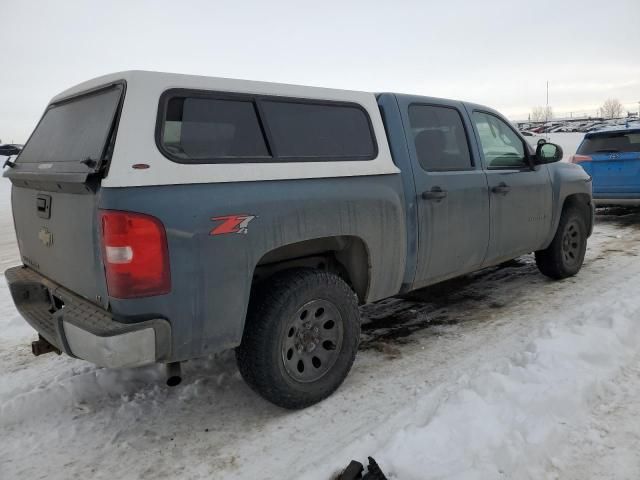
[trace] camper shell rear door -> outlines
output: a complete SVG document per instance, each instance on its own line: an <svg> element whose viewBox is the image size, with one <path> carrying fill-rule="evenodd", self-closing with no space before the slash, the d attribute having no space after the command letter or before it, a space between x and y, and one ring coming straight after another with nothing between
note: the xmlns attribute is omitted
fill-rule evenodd
<svg viewBox="0 0 640 480"><path fill-rule="evenodd" d="M12 205L16 235L22 260L24 264L53 281L93 302L106 307L108 298L100 245L100 229L97 201L101 179L107 167L116 136L118 119L125 93L125 83L117 82L50 104L14 165L5 171L4 176L12 181Z"/></svg>

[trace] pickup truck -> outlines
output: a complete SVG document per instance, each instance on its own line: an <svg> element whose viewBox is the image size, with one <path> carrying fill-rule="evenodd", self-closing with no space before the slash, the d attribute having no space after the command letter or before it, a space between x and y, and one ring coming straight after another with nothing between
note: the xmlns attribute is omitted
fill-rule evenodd
<svg viewBox="0 0 640 480"><path fill-rule="evenodd" d="M561 162L561 147L541 142L534 150L503 116L488 107L459 101L391 93L372 93L153 72L127 71L89 80L54 97L19 156L8 163L4 174L12 183L12 209L22 264L4 273L17 309L40 335L32 345L33 353L60 352L110 368L166 363L170 386L180 382L180 362L234 348L240 373L254 390L276 405L292 409L306 407L327 397L340 386L354 363L360 336L359 305L417 289L533 252L541 273L557 280L576 274L581 267L594 218L590 178L579 165Z"/></svg>

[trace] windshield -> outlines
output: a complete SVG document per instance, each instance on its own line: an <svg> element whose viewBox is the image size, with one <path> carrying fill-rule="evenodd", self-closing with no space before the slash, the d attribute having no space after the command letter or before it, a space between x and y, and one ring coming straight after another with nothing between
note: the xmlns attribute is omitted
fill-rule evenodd
<svg viewBox="0 0 640 480"><path fill-rule="evenodd" d="M635 131L626 132L614 132L603 134L602 133L585 138L576 153L583 155L590 155L596 153L636 152L640 152L640 131Z"/></svg>
<svg viewBox="0 0 640 480"><path fill-rule="evenodd" d="M20 164L37 163L52 163L69 162L78 163L87 159L98 161L102 159L114 119L122 93L122 85L117 85L67 101L53 105L47 110L16 161Z"/></svg>

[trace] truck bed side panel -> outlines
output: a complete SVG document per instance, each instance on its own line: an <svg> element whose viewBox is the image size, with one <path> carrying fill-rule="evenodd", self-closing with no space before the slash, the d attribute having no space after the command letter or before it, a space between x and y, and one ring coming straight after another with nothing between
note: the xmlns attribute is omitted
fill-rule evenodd
<svg viewBox="0 0 640 480"><path fill-rule="evenodd" d="M100 192L100 208L135 211L152 215L160 219L165 225L170 252L172 291L168 295L131 300L111 299L111 307L115 315L135 319L137 315L150 314L168 319L172 325L172 360L179 360L237 346L241 339L254 269L264 255L279 247L306 240L341 235L356 236L365 243L369 258L369 284L365 300L372 301L396 294L401 287L406 259L406 230L400 174L340 178L164 186L125 188L103 188ZM212 219L231 215L255 217L246 224L246 232L211 234L223 221Z"/></svg>

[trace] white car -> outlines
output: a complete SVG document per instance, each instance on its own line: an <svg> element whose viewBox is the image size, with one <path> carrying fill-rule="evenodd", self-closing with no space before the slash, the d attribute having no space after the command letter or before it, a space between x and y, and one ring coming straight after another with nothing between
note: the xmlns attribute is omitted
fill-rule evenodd
<svg viewBox="0 0 640 480"><path fill-rule="evenodd" d="M522 131L520 132L524 137L525 139L534 149L537 145L539 140L542 139L546 141L545 137L537 133L529 131Z"/></svg>

